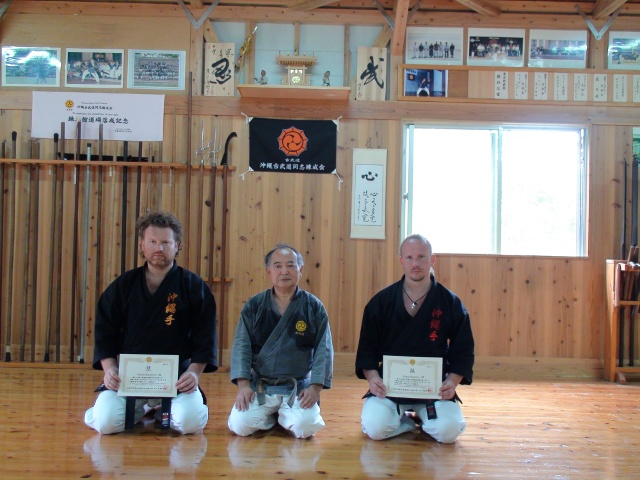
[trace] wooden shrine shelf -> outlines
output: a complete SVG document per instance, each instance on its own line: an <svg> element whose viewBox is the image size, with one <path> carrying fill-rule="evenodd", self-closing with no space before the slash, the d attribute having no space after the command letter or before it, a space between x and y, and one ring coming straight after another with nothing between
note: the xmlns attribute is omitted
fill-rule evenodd
<svg viewBox="0 0 640 480"><path fill-rule="evenodd" d="M248 98L292 99L311 100L324 100L347 101L351 91L351 87L330 87L308 86L270 85L248 85L238 85L237 88L241 97Z"/></svg>

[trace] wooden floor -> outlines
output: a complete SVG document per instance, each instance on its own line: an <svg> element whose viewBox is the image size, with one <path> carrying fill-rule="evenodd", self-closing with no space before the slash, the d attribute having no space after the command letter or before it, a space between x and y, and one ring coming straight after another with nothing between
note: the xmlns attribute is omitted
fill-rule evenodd
<svg viewBox="0 0 640 480"><path fill-rule="evenodd" d="M459 387L468 428L454 445L440 445L423 434L410 433L381 443L367 439L360 430L359 417L366 384L346 371L336 373L334 388L322 393L322 413L327 425L314 439L298 440L279 428L244 439L230 434L225 423L236 393L225 372L205 375L202 383L209 400L210 421L203 434L186 436L160 430L151 420L127 433L102 437L83 424L83 413L95 401L93 390L102 376L87 365L22 364L0 364L0 401L2 416L0 423L0 479L78 479L82 478L173 479L193 478L332 479L398 478L403 479L640 479L640 383L621 385L600 381L498 381L477 379L472 386Z"/></svg>

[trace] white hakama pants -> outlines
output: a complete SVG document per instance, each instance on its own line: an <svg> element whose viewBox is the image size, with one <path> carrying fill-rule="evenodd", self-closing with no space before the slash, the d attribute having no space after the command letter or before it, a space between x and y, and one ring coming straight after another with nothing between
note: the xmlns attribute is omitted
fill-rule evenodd
<svg viewBox="0 0 640 480"><path fill-rule="evenodd" d="M122 432L125 428L126 404L126 397L117 395L117 391L107 390L100 393L93 407L89 408L85 414L85 424L102 434L109 434ZM208 420L208 408L204 403L202 393L198 390L192 393L179 393L177 397L172 399L171 408L170 428L184 434L196 433L204 428ZM138 423L145 414L145 405L150 401L147 399L136 399L134 422Z"/></svg>
<svg viewBox="0 0 640 480"><path fill-rule="evenodd" d="M259 430L269 430L275 425L277 416L277 422L284 428L290 431L298 438L307 438L314 435L325 426L318 404L314 404L311 408L305 409L301 408L297 397L291 407L287 403L288 395L266 394L264 405L259 405L257 394L247 410L242 412L233 405L228 421L228 426L231 431L241 436L248 436Z"/></svg>
<svg viewBox="0 0 640 480"><path fill-rule="evenodd" d="M422 423L420 428L440 443L453 443L466 428L466 423L458 402L445 400L434 402L437 418L432 420L428 419L426 407L424 404L398 404L386 398L382 399L373 396L366 399L363 407L361 419L362 423L362 429L372 440L383 440L407 432L413 431L417 428L415 421L404 414L408 410L413 410Z"/></svg>

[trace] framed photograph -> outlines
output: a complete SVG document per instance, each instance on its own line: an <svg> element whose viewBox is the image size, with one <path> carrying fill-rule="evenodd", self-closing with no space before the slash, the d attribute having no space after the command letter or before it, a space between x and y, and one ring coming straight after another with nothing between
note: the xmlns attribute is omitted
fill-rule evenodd
<svg viewBox="0 0 640 480"><path fill-rule="evenodd" d="M525 43L525 29L495 29L469 28L468 33L467 56L467 65L480 66L501 66L520 67L524 65Z"/></svg>
<svg viewBox="0 0 640 480"><path fill-rule="evenodd" d="M402 69L403 77L400 83L402 90L399 95L399 99L424 99L432 97L448 97L448 71L440 69L425 69L415 65L404 65Z"/></svg>
<svg viewBox="0 0 640 480"><path fill-rule="evenodd" d="M185 86L186 51L135 50L128 50L128 66L127 87L138 89L183 90Z"/></svg>
<svg viewBox="0 0 640 480"><path fill-rule="evenodd" d="M529 33L529 48L528 67L557 68L577 68L582 69L586 68L587 46L587 30L562 31L552 30L538 30L532 29Z"/></svg>
<svg viewBox="0 0 640 480"><path fill-rule="evenodd" d="M611 31L609 34L608 57L608 69L619 69L640 70L640 32L623 32Z"/></svg>
<svg viewBox="0 0 640 480"><path fill-rule="evenodd" d="M3 86L12 87L20 87L25 86L34 87L59 87L61 65L59 48L41 47L28 47L2 46L2 73L1 80Z"/></svg>
<svg viewBox="0 0 640 480"><path fill-rule="evenodd" d="M412 27L407 27L406 42L405 63L412 64L463 65L463 28Z"/></svg>
<svg viewBox="0 0 640 480"><path fill-rule="evenodd" d="M86 49L72 49L66 49L65 87L82 88L123 88L123 64L124 50Z"/></svg>

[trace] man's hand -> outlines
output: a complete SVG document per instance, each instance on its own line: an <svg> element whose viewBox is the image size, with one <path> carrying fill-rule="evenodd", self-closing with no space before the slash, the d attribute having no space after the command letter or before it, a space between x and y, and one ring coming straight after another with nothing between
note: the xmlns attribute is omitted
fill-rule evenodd
<svg viewBox="0 0 640 480"><path fill-rule="evenodd" d="M120 383L119 371L117 365L116 358L105 358L101 360L101 364L104 372L103 382L104 386L110 390L117 391L119 387Z"/></svg>
<svg viewBox="0 0 640 480"><path fill-rule="evenodd" d="M439 394L443 400L450 400L454 398L457 385L462 381L463 377L457 374L453 373L449 373L443 382L441 387L439 391Z"/></svg>
<svg viewBox="0 0 640 480"><path fill-rule="evenodd" d="M249 405L253 402L255 397L255 392L252 390L249 379L237 379L238 391L235 403L235 407L240 411L246 411L249 409Z"/></svg>
<svg viewBox="0 0 640 480"><path fill-rule="evenodd" d="M320 394L324 386L317 384L312 384L307 388L301 391L297 397L299 401L301 408L306 409L310 408L314 405L319 402Z"/></svg>
<svg viewBox="0 0 640 480"><path fill-rule="evenodd" d="M199 378L205 368L206 364L202 363L191 363L188 368L180 377L176 383L176 387L179 392L184 393L192 393L196 391L198 387L199 383Z"/></svg>
<svg viewBox="0 0 640 480"><path fill-rule="evenodd" d="M369 389L372 394L381 399L386 397L386 386L384 385L383 380L379 375L378 370L363 370L365 377L368 381L369 385Z"/></svg>
<svg viewBox="0 0 640 480"><path fill-rule="evenodd" d="M198 376L193 372L187 370L181 375L176 384L177 390L182 393L192 393L196 391L198 386Z"/></svg>

